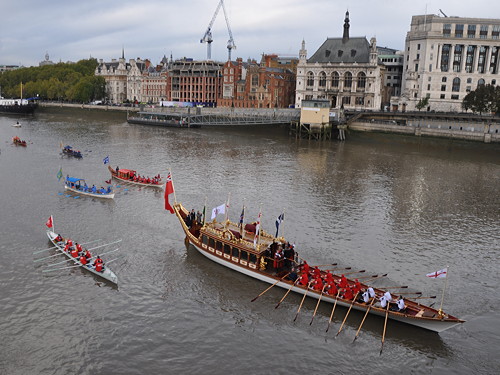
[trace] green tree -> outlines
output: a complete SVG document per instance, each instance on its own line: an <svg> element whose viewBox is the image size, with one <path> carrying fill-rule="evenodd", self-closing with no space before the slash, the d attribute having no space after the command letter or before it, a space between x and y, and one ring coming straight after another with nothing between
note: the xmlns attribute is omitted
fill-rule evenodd
<svg viewBox="0 0 500 375"><path fill-rule="evenodd" d="M419 111L425 107L429 104L429 97L423 97L425 98L421 98L419 102L416 105L416 107Z"/></svg>
<svg viewBox="0 0 500 375"><path fill-rule="evenodd" d="M86 101L85 98L90 98L89 100L104 98L104 79L94 76L97 65L97 59L89 59L87 60L81 60L76 63L61 63L39 67L22 68L17 70L0 73L0 85L2 90L1 94L5 97L19 97L21 94L21 82L23 85L23 97L32 97L38 95L43 99L54 100L69 100ZM81 88L82 92L78 92Z"/></svg>
<svg viewBox="0 0 500 375"><path fill-rule="evenodd" d="M475 90L468 93L464 98L462 102L462 108L466 111L471 110L472 112L481 114L484 113L498 113L500 110L500 87L496 86L488 85L481 85Z"/></svg>

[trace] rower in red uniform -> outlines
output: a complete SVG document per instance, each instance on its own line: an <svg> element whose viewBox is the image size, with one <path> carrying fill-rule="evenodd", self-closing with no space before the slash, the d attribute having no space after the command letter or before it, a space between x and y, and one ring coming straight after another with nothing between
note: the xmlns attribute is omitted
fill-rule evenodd
<svg viewBox="0 0 500 375"><path fill-rule="evenodd" d="M313 284L314 290L321 291L323 290L323 282L321 278L321 276L317 277L316 277L314 282Z"/></svg>
<svg viewBox="0 0 500 375"><path fill-rule="evenodd" d="M309 274L310 270L310 267L306 261L304 261L303 267L303 271L308 274Z"/></svg>
<svg viewBox="0 0 500 375"><path fill-rule="evenodd" d="M313 276L316 278L321 277L321 272L318 267L319 266L315 266L313 270Z"/></svg>
<svg viewBox="0 0 500 375"><path fill-rule="evenodd" d="M71 252L71 256L75 258L79 257L78 256L78 251L76 249L72 249Z"/></svg>
<svg viewBox="0 0 500 375"><path fill-rule="evenodd" d="M82 246L80 244L76 243L76 248L78 252L82 252L83 250Z"/></svg>
<svg viewBox="0 0 500 375"><path fill-rule="evenodd" d="M90 260L91 256L91 254L89 250L87 250L89 249L85 250L85 257L88 259L86 260Z"/></svg>
<svg viewBox="0 0 500 375"><path fill-rule="evenodd" d="M69 251L70 247L69 243L67 242L64 248L64 251L67 252Z"/></svg>
<svg viewBox="0 0 500 375"><path fill-rule="evenodd" d="M334 283L334 281L332 273L329 270L326 275L326 279L325 279L328 284Z"/></svg>
<svg viewBox="0 0 500 375"><path fill-rule="evenodd" d="M97 256L96 260L95 260L93 265L95 266L95 270L98 272L102 272L103 268L103 263L102 259L98 256Z"/></svg>
<svg viewBox="0 0 500 375"><path fill-rule="evenodd" d="M329 283L328 282L329 287L328 292L328 294L333 296L338 294L338 290L336 284L333 282Z"/></svg>
<svg viewBox="0 0 500 375"><path fill-rule="evenodd" d="M355 283L353 287L353 293L357 293L361 292L362 287L361 286L360 281L359 283L358 279L355 279Z"/></svg>
<svg viewBox="0 0 500 375"><path fill-rule="evenodd" d="M346 277L342 274L341 277L341 279L339 284L340 288L344 288L344 289L348 287L349 285Z"/></svg>
<svg viewBox="0 0 500 375"><path fill-rule="evenodd" d="M299 283L304 286L308 285L309 281L308 273L303 270L302 274L300 278Z"/></svg>
<svg viewBox="0 0 500 375"><path fill-rule="evenodd" d="M351 288L347 287L347 289L346 287L343 294L343 298L348 300L352 300L354 297L353 293L352 292Z"/></svg>
<svg viewBox="0 0 500 375"><path fill-rule="evenodd" d="M79 259L81 264L84 265L88 264L87 263L87 258L83 255L79 257L81 258Z"/></svg>
<svg viewBox="0 0 500 375"><path fill-rule="evenodd" d="M67 242L71 248L73 245L73 243L71 239L68 239Z"/></svg>

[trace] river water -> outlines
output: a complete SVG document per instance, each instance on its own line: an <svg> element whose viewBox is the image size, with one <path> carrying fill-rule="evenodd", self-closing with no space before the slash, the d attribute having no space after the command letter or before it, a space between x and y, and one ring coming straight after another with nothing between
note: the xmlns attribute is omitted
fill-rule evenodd
<svg viewBox="0 0 500 375"><path fill-rule="evenodd" d="M171 129L126 124L123 114L45 108L31 118L20 118L21 129L10 126L18 119L0 116L0 333L0 374L270 374L307 373L330 374L357 373L494 374L500 371L499 257L500 253L500 147L495 145L377 134L350 134L346 143L290 139L284 127ZM61 166L64 175L78 176L99 187L110 177L102 160L108 154L112 167L130 168L149 176L172 170L177 199L188 209L202 210L206 198L208 210L223 203L230 196L229 217L236 222L245 203L247 221L254 221L261 209L263 228L274 233L276 216L285 211L282 233L312 265L334 263L370 274L389 274L373 283L378 286L410 286L405 290L438 297L424 301L440 305L445 279L429 279L424 274L449 266L449 275L443 310L468 321L439 335L389 320L383 352L380 356L384 319L370 316L363 325L359 338L352 342L364 314L352 311L341 334L335 336L347 310L337 308L329 333L325 332L332 306L321 303L313 324L309 325L317 300L306 300L297 320L293 321L302 297L290 294L278 310L273 308L285 292L274 288L254 302L250 301L268 286L211 262L192 248L186 249L181 228L175 217L163 209L163 193L149 189L119 186L113 202L67 195L56 176ZM33 255L34 251L49 247L44 224L52 214L56 232L80 242L97 240L94 245L123 239L122 243L97 250L103 252L121 248L106 259L117 258L110 266L120 280L117 288L87 272L73 268L44 273L48 265L62 260L59 256L39 262L33 260L55 254L52 250ZM59 143L70 144L84 153L83 160L61 158ZM28 148L12 146L11 139L15 134L28 141Z"/></svg>

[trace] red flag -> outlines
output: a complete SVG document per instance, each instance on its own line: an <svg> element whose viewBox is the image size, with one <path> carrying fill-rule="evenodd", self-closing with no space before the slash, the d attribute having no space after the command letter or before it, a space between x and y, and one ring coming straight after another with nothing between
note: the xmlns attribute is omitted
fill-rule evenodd
<svg viewBox="0 0 500 375"><path fill-rule="evenodd" d="M53 226L53 219L52 214L47 221L46 224L46 225L48 228L52 228Z"/></svg>
<svg viewBox="0 0 500 375"><path fill-rule="evenodd" d="M173 181L172 180L170 172L167 176L166 180L165 193L165 209L169 211L172 214L174 214L174 210L172 206L170 205L169 200L169 195L173 193L174 193Z"/></svg>

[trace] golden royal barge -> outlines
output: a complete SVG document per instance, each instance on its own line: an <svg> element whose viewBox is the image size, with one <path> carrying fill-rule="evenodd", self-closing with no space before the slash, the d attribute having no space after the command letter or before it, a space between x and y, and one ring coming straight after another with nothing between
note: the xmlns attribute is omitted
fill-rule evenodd
<svg viewBox="0 0 500 375"><path fill-rule="evenodd" d="M274 243L284 246L286 242L283 237L275 237L261 229L257 243L255 243L255 233L239 227L237 223L227 220L223 222L212 221L208 223L187 225L189 212L181 203L174 203L174 210L179 220L186 237L186 246L191 244L203 255L213 261L238 272L281 288L323 301L362 311L419 327L438 333L460 324L464 321L442 311L419 303L409 298L404 299L406 307L402 312L389 310L390 303L384 309L376 302L388 291L381 288L373 287L376 297L367 303L357 299L345 299L339 294L332 296L321 290L316 290L283 277L287 272L279 272L271 266L273 259L268 257L270 248ZM341 275L333 274L334 281L338 284L341 279ZM370 285L361 282L361 288L367 289ZM350 286L355 285L355 280L347 279ZM326 276L326 271L321 271L322 276Z"/></svg>

